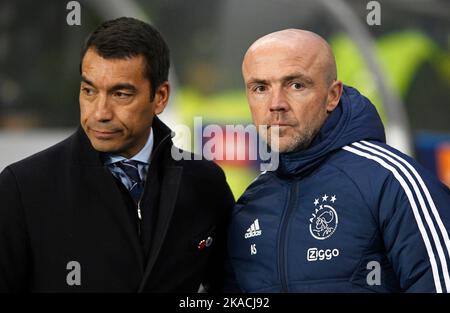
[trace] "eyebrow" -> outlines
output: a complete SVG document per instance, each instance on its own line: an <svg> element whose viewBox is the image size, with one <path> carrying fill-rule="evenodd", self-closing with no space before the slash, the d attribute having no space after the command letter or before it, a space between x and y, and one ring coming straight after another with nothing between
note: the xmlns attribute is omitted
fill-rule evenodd
<svg viewBox="0 0 450 313"><path fill-rule="evenodd" d="M109 88L109 92L113 92L119 90L127 90L132 92L136 92L137 90L137 88L133 85L129 83L119 83Z"/></svg>
<svg viewBox="0 0 450 313"><path fill-rule="evenodd" d="M294 80L300 80L306 84L309 85L313 85L313 80L308 76L301 73L292 73L292 74L285 76L282 77L278 80L284 82L288 82ZM270 82L268 80L256 78L250 78L247 84L247 86L255 84L261 84L266 85Z"/></svg>
<svg viewBox="0 0 450 313"><path fill-rule="evenodd" d="M265 85L268 84L268 81L263 79L254 78L250 78L248 82L247 81L247 86L255 84L261 84Z"/></svg>
<svg viewBox="0 0 450 313"><path fill-rule="evenodd" d="M92 86L94 86L93 82L92 82L83 75L81 77L81 81L86 83Z"/></svg>
<svg viewBox="0 0 450 313"><path fill-rule="evenodd" d="M301 73L293 73L293 74L286 76L281 79L282 81L287 82L285 81L299 80L305 83L306 84L311 85L313 84L313 80L308 76Z"/></svg>
<svg viewBox="0 0 450 313"><path fill-rule="evenodd" d="M119 83L113 86L108 89L108 92L113 92L119 90L128 90L134 92L138 91L137 90L137 88L133 85L129 83ZM93 87L95 87L94 83L87 78L83 75L81 77L81 81Z"/></svg>

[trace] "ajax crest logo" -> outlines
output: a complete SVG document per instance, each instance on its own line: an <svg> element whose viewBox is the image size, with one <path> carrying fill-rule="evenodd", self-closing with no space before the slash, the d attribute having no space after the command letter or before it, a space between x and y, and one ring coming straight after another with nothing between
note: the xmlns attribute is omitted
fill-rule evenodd
<svg viewBox="0 0 450 313"><path fill-rule="evenodd" d="M325 195L314 200L314 204L315 208L310 219L309 218L310 223L309 227L311 235L316 239L323 240L329 238L335 231L338 225L338 217L336 212L332 205L334 205L334 203L337 199L335 195L331 197L325 194ZM328 202L328 197L330 199Z"/></svg>

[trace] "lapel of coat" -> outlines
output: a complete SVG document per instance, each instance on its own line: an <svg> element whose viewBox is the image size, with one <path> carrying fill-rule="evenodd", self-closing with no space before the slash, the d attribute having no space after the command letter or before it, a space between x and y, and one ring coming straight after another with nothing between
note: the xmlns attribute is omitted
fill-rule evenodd
<svg viewBox="0 0 450 313"><path fill-rule="evenodd" d="M162 247L171 221L175 206L182 175L182 166L165 166L161 186L161 192L159 206L158 210L159 214L157 220L154 238L144 275L144 277L139 288L139 292L141 293L146 284Z"/></svg>
<svg viewBox="0 0 450 313"><path fill-rule="evenodd" d="M78 194L74 195L74 200L81 208L74 208L81 211L88 209L103 209L108 215L102 215L103 211L94 216L111 217L112 221L117 225L117 230L124 233L124 237L127 238L139 264L139 268L144 272L144 258L143 253L138 236L127 214L127 206L113 177L106 166L104 166L100 158L100 154L93 148L83 129L80 127L74 135L71 154L72 160L71 175L74 186L74 190L78 190Z"/></svg>

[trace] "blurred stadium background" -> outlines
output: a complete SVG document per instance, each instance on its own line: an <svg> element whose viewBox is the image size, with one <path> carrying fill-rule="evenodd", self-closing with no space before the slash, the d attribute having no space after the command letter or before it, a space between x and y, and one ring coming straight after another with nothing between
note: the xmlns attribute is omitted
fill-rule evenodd
<svg viewBox="0 0 450 313"><path fill-rule="evenodd" d="M381 0L381 25L369 26L366 22L368 0L172 0L168 1L122 0L94 0L78 1L81 6L81 26L69 26L66 22L68 1L42 0L0 0L0 171L7 165L52 145L69 135L78 125L79 52L85 37L102 21L121 16L133 16L154 24L164 35L171 49L172 66L171 79L174 89L168 109L162 116L163 121L172 126L182 123L193 127L193 116L203 116L203 123L248 125L251 121L245 97L240 70L243 54L255 39L270 32L290 27L309 29L325 37L331 44L337 59L339 78L346 84L356 87L375 104L385 123L389 144L413 156L450 187L450 2L443 0ZM224 169L235 196L239 197L248 184L257 176L259 167L256 161L218 161Z"/></svg>

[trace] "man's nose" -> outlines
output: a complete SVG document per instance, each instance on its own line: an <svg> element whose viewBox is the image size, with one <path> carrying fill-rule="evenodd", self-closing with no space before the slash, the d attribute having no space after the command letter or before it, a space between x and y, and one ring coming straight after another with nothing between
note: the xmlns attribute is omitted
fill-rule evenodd
<svg viewBox="0 0 450 313"><path fill-rule="evenodd" d="M109 103L107 95L103 95L101 93L97 99L95 106L95 113L94 113L96 121L101 122L105 122L110 121L113 117L113 113L111 109L111 105Z"/></svg>
<svg viewBox="0 0 450 313"><path fill-rule="evenodd" d="M272 97L270 103L270 110L271 112L282 111L286 111L289 109L289 105L286 96L281 88L277 89L273 89Z"/></svg>

